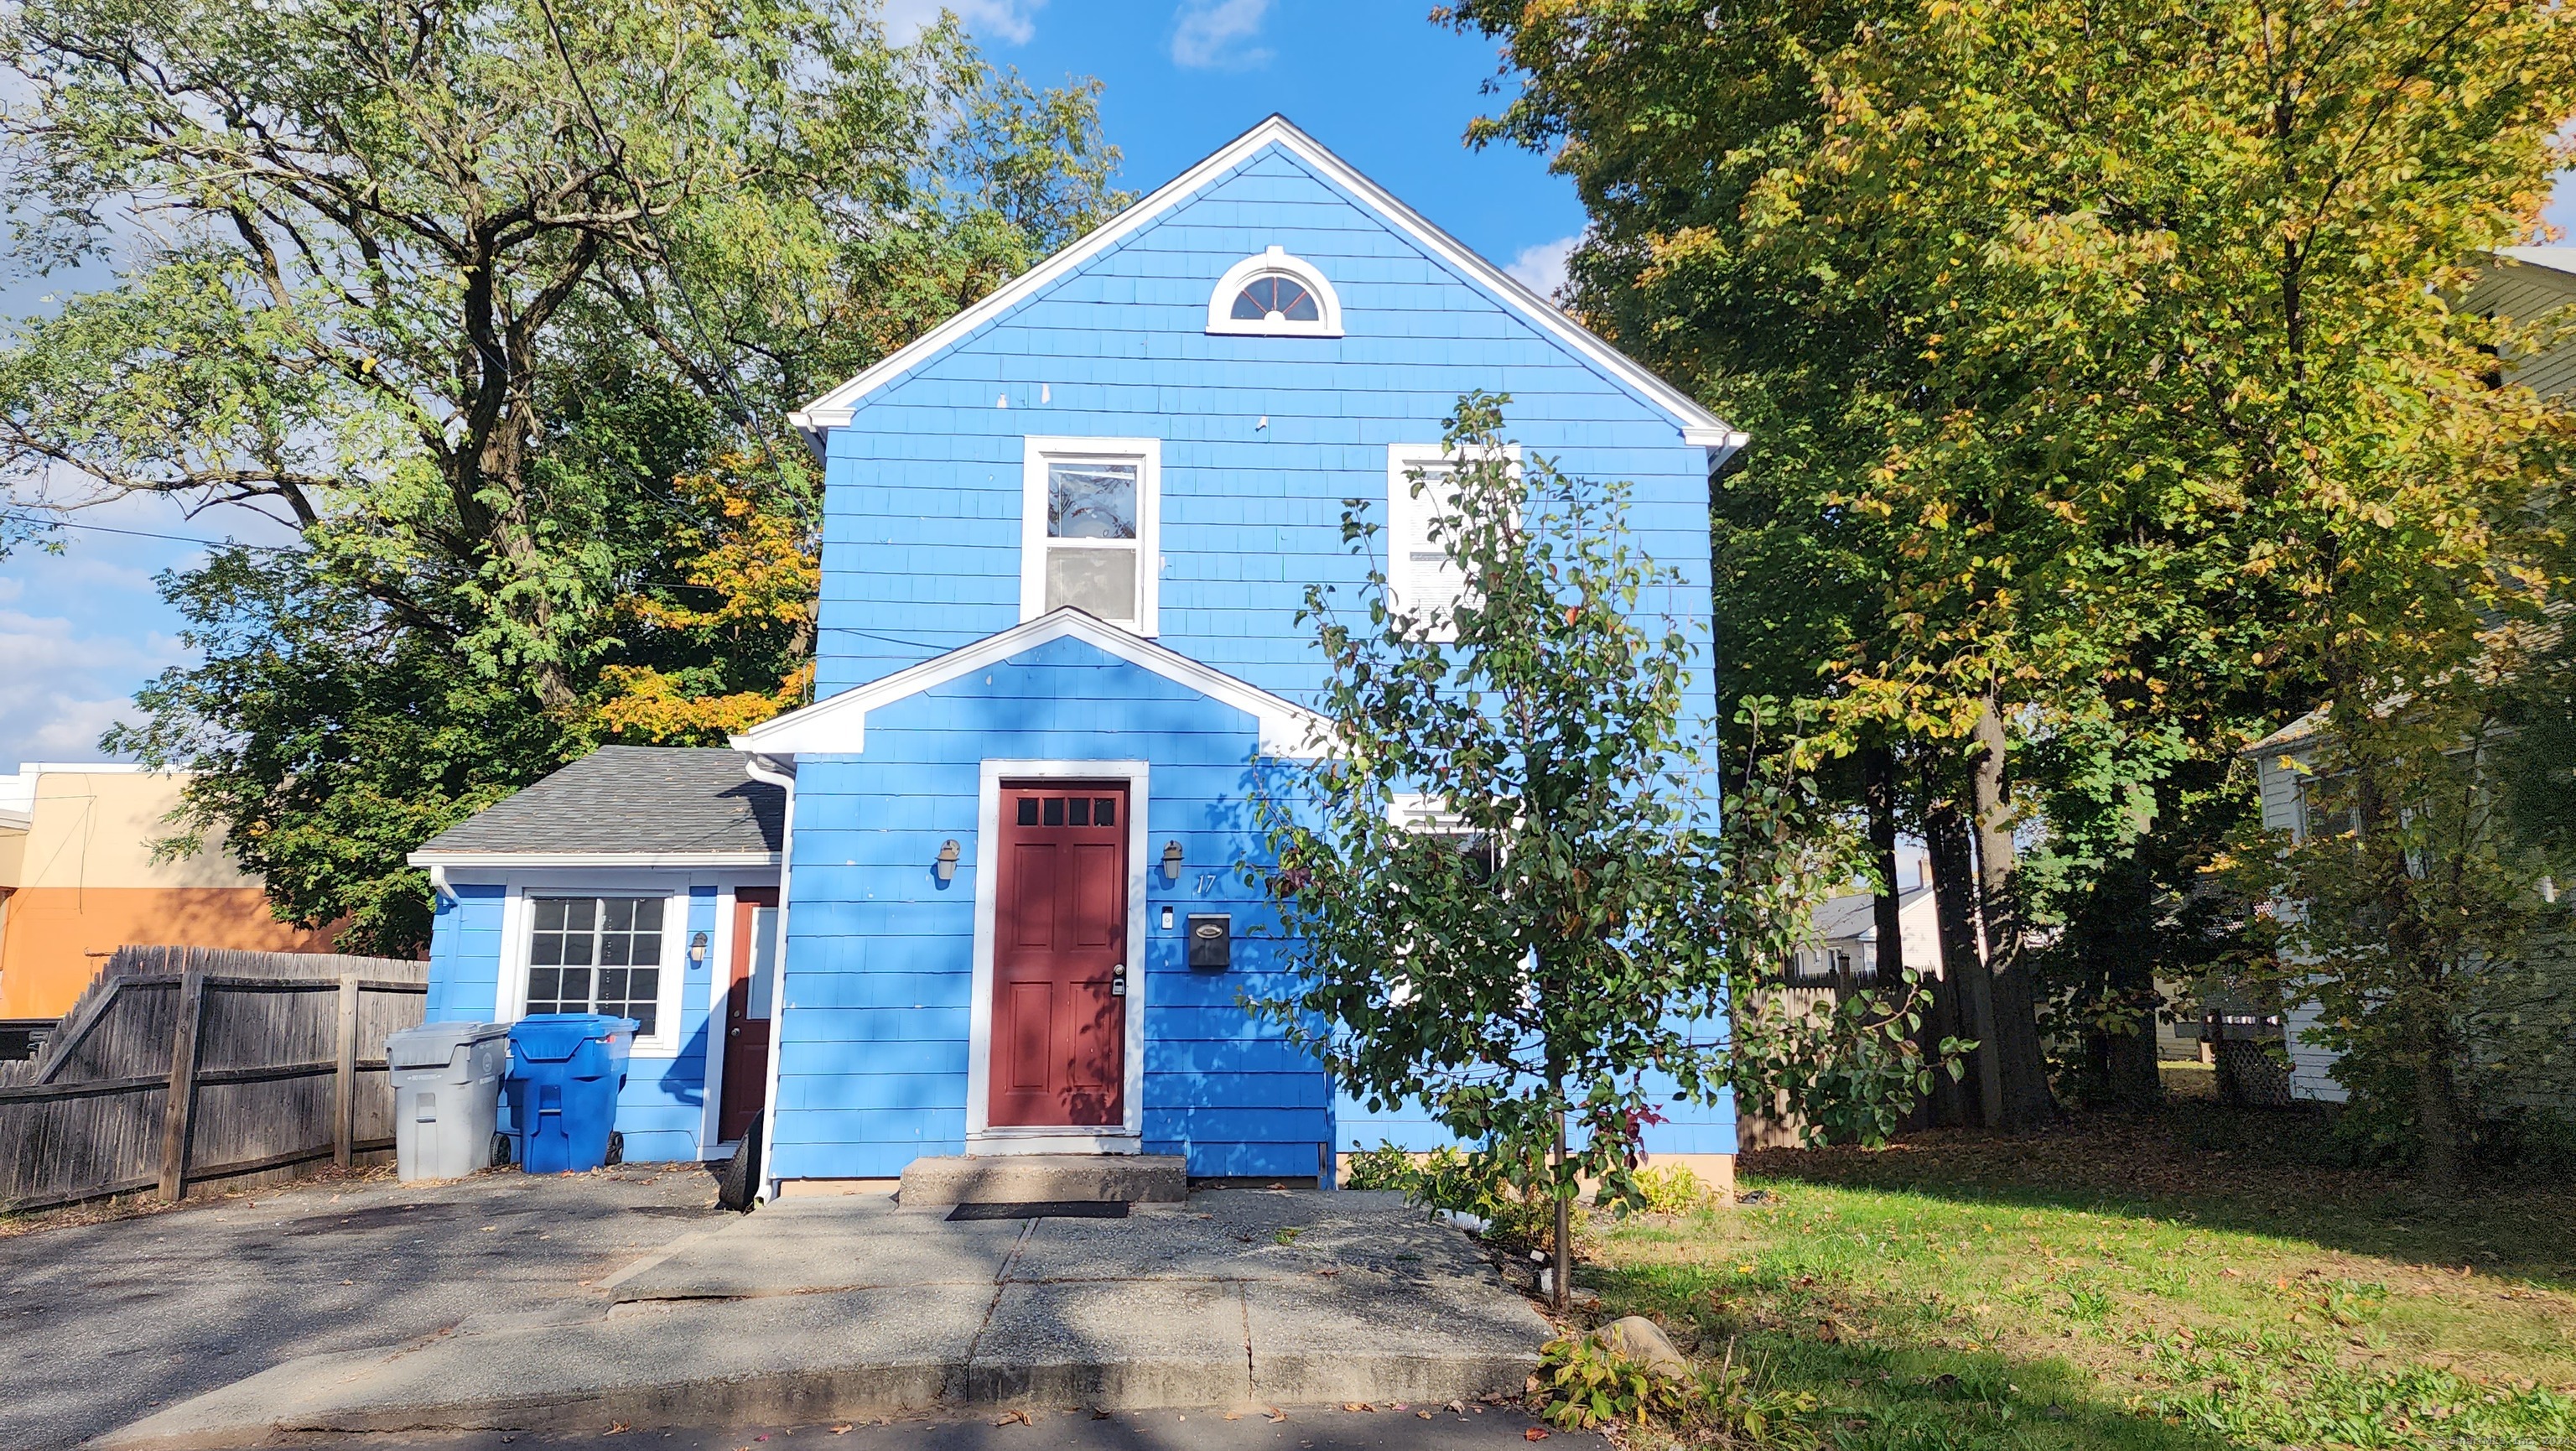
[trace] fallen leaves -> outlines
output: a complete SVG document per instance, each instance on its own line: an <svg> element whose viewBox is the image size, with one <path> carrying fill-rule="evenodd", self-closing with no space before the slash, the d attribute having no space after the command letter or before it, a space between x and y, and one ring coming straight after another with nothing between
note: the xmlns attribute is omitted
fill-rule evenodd
<svg viewBox="0 0 2576 1451"><path fill-rule="evenodd" d="M845 1435L851 1432L855 1427L850 1423L842 1423L829 1427L831 1434L838 1435Z"/></svg>
<svg viewBox="0 0 2576 1451"><path fill-rule="evenodd" d="M1026 1410L1014 1410L1006 1413L991 1424L997 1427L1015 1424L1026 1426L1034 1426L1034 1420Z"/></svg>
<svg viewBox="0 0 2576 1451"><path fill-rule="evenodd" d="M1550 1433L1538 1427L1526 1428L1523 1434L1526 1441L1535 1442L1547 1439Z"/></svg>

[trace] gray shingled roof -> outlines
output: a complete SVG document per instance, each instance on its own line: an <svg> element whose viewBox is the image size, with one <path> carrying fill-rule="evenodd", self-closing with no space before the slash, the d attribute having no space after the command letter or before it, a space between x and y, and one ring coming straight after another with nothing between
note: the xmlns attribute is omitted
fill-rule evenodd
<svg viewBox="0 0 2576 1451"><path fill-rule="evenodd" d="M747 778L744 753L725 749L606 746L432 838L419 853L631 854L778 853L783 835L784 793L779 787Z"/></svg>
<svg viewBox="0 0 2576 1451"><path fill-rule="evenodd" d="M1812 919L1812 936L1828 941L1861 936L1875 930L1875 896L1867 893L1840 896L1829 899L1815 909ZM1900 911L1916 902L1930 890L1926 885L1900 891L1897 898Z"/></svg>

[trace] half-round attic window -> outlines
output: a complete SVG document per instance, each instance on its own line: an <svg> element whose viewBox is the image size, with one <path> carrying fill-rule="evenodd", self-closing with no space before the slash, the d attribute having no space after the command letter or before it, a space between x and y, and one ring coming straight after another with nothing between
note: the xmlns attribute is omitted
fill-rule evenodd
<svg viewBox="0 0 2576 1451"><path fill-rule="evenodd" d="M1316 268L1274 246L1262 254L1243 259L1228 270L1211 294L1207 331L1212 333L1299 336L1342 336L1339 301L1330 284Z"/></svg>
<svg viewBox="0 0 2576 1451"><path fill-rule="evenodd" d="M1278 323L1283 321L1320 322L1320 307L1312 291L1293 275L1281 273L1266 273L1257 276L1238 293L1230 314L1232 320Z"/></svg>

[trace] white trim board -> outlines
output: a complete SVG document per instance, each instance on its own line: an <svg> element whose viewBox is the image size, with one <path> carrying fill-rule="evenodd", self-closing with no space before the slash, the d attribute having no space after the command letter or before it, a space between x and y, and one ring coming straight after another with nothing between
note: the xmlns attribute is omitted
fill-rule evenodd
<svg viewBox="0 0 2576 1451"><path fill-rule="evenodd" d="M706 1045L701 1064L701 1120L697 1134L699 1159L703 1162L718 1155L717 1127L725 1048L725 996L734 935L737 929L735 886L719 886L708 963L708 987L704 1036Z"/></svg>
<svg viewBox="0 0 2576 1451"><path fill-rule="evenodd" d="M597 852L415 851L406 858L411 866L530 869L564 868L621 870L737 868L778 867L782 856L773 852Z"/></svg>
<svg viewBox="0 0 2576 1451"><path fill-rule="evenodd" d="M849 424L859 403L874 391L902 377L1104 253L1268 146L1276 145L1376 210L1391 226L1484 287L1512 310L1673 419L1685 442L1712 450L1712 466L1745 443L1748 437L1568 317L1543 298L1374 183L1285 118L1275 113L1094 231L788 417L818 444L821 431Z"/></svg>
<svg viewBox="0 0 2576 1451"><path fill-rule="evenodd" d="M762 1096L757 1164L762 1202L778 1198L780 1179L776 1172L774 1153L781 1062L786 1046L787 985L791 977L789 919L792 902L792 862L782 862L777 883L778 915L773 929L777 935L777 961L772 980L771 1039ZM792 845L798 792L793 768L757 754L746 756L746 773L752 779L780 786L785 795L782 843Z"/></svg>
<svg viewBox="0 0 2576 1451"><path fill-rule="evenodd" d="M1003 662L1055 639L1071 637L1257 718L1262 754L1307 760L1324 754L1331 727L1317 713L1072 608L1063 608L731 736L736 749L772 756L808 753L863 754L866 717L870 711Z"/></svg>
<svg viewBox="0 0 2576 1451"><path fill-rule="evenodd" d="M1150 765L1142 760L987 759L981 763L978 803L966 1133L967 1153L1140 1152L1148 979L1145 967ZM1127 994L1124 1030L1122 1122L1118 1130L1013 1126L996 1130L989 1125L994 947L998 898L999 792L1004 778L1125 780L1128 790Z"/></svg>

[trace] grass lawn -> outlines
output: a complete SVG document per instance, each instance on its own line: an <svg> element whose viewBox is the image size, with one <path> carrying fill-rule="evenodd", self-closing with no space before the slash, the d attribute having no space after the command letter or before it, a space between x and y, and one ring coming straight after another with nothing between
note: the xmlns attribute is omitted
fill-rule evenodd
<svg viewBox="0 0 2576 1451"><path fill-rule="evenodd" d="M2313 1167L2314 1121L2184 1101L2159 1114L2091 1117L2025 1141L1935 1132L1886 1151L1773 1151L1744 1156L1746 1206L1601 1227L1576 1282L1600 1291L1600 1318L1641 1312L1662 1321L1689 1352L1757 1367L1757 1384L1820 1395L1823 1444L1873 1451L2091 1447L2202 1451L2223 1447L2432 1447L2508 1451L2576 1448L2576 1192L2495 1190L2454 1203L2433 1203L2378 1175Z"/></svg>

